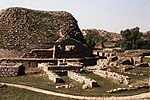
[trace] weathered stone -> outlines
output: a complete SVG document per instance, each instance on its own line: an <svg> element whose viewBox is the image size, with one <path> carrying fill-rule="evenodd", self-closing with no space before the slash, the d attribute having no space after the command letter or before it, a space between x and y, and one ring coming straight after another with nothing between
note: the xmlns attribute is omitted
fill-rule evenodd
<svg viewBox="0 0 150 100"><path fill-rule="evenodd" d="M53 41L56 41L57 39L72 38L77 40L81 42L81 43L85 42L84 38L77 24L77 20L69 13L65 11L44 11L34 10L23 8L17 7L14 7L6 9L0 15L0 31L1 35L0 36L3 43L1 43L1 48L14 49L22 49L21 47L25 48L27 45L28 44L32 44L45 43Z"/></svg>
<svg viewBox="0 0 150 100"><path fill-rule="evenodd" d="M105 78L109 78L120 82L121 83L125 84L125 85L129 84L130 78L131 77L126 76L113 72L105 71L101 70L97 70L93 72L95 74Z"/></svg>
<svg viewBox="0 0 150 100"><path fill-rule="evenodd" d="M110 59L109 57L110 61L114 61L118 60L118 57L116 56L112 56Z"/></svg>
<svg viewBox="0 0 150 100"><path fill-rule="evenodd" d="M125 65L121 66L120 70L123 72L129 70L136 68L135 67L131 65Z"/></svg>
<svg viewBox="0 0 150 100"><path fill-rule="evenodd" d="M19 63L2 63L4 64L0 64L0 76L5 77L18 76L25 75L26 74L25 71L25 66L24 68L23 64Z"/></svg>
<svg viewBox="0 0 150 100"><path fill-rule="evenodd" d="M134 63L133 58L131 57L119 57L119 61L117 61L121 64L126 65L133 65Z"/></svg>
<svg viewBox="0 0 150 100"><path fill-rule="evenodd" d="M137 67L149 67L149 63L139 63L141 64L136 64Z"/></svg>
<svg viewBox="0 0 150 100"><path fill-rule="evenodd" d="M73 71L68 71L68 77L80 83L84 84L82 88L88 88L97 87L98 85L96 81L92 79L88 78L84 76L82 76L78 73L72 72Z"/></svg>
<svg viewBox="0 0 150 100"><path fill-rule="evenodd" d="M75 86L71 84L67 85L69 84L65 85L56 86L56 88L70 88Z"/></svg>
<svg viewBox="0 0 150 100"><path fill-rule="evenodd" d="M106 92L111 93L122 91L126 91L135 90L142 88L150 88L150 86L146 84L144 85L136 86L134 87L132 86L128 88L122 88L112 89Z"/></svg>
<svg viewBox="0 0 150 100"><path fill-rule="evenodd" d="M142 63L143 61L143 56L134 56L136 57L132 57L134 61L134 64Z"/></svg>
<svg viewBox="0 0 150 100"><path fill-rule="evenodd" d="M43 69L43 70L47 75L49 79L50 80L54 82L55 83L64 83L63 79L60 78L62 77L60 77L55 73L51 71L49 71L46 65L42 64L38 64L38 67L42 69Z"/></svg>

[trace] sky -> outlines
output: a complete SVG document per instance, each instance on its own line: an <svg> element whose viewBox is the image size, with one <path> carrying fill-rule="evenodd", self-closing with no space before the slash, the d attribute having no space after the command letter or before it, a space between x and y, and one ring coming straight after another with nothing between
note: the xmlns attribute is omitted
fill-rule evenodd
<svg viewBox="0 0 150 100"><path fill-rule="evenodd" d="M56 11L60 10L69 12L77 19L79 27L82 29L89 29L93 28L102 29L112 32L116 32L118 33L122 30L129 28L139 27L142 32L150 31L150 0L0 0L0 9L4 9L10 7L21 7L39 10Z"/></svg>

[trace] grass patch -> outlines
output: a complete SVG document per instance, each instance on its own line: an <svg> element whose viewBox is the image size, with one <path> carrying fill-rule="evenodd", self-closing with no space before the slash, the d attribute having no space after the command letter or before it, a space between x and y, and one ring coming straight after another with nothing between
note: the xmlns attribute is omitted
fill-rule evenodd
<svg viewBox="0 0 150 100"><path fill-rule="evenodd" d="M0 77L0 82L16 83L39 88L47 90L50 90L56 92L71 94L75 95L88 96L117 96L130 95L137 94L145 92L149 91L147 90L149 89L145 90L140 90L132 91L130 94L130 91L119 93L107 93L106 91L110 90L111 89L122 87L126 87L125 85L115 82L109 79L106 79L92 73L85 74L85 73L80 75L83 75L93 79L97 81L100 86L101 87L90 88L92 89L87 89L83 90L82 87L83 84L78 83L70 79L66 76L62 76L61 75L62 79L67 83L55 84L51 81L48 78L43 72L41 72L36 74L23 76L13 77L6 78ZM55 86L58 85L63 85L66 84L72 84L76 87L70 88L62 88L56 89ZM5 93L7 94L7 92L2 92ZM5 90L0 89L3 91Z"/></svg>
<svg viewBox="0 0 150 100"><path fill-rule="evenodd" d="M20 89L12 87L1 87L0 90L0 100L74 100L76 99L72 99L60 97L49 95L44 94L31 91L22 89Z"/></svg>

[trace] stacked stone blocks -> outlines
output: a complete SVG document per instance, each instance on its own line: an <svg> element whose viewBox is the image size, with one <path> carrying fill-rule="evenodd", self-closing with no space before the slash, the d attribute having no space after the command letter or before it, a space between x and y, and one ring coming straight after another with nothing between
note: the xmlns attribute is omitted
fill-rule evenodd
<svg viewBox="0 0 150 100"><path fill-rule="evenodd" d="M14 64L16 63L4 63L6 64L1 64L0 67L0 76L3 77L8 77L17 76L19 71L19 67L23 65L20 63Z"/></svg>
<svg viewBox="0 0 150 100"><path fill-rule="evenodd" d="M75 81L79 82L80 83L84 84L82 88L84 89L89 88L95 87L98 86L97 82L94 80L81 75L79 73L71 72L73 71L68 71L68 77Z"/></svg>

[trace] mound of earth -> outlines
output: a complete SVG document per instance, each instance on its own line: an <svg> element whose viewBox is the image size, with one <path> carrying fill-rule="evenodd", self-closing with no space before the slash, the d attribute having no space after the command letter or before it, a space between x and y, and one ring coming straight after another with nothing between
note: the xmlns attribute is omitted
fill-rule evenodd
<svg viewBox="0 0 150 100"><path fill-rule="evenodd" d="M77 40L83 43L85 42L82 33L79 28L76 20L70 13L63 11L43 11L27 9L25 8L14 7L12 8L5 9L0 11L0 48L3 49L10 49L19 50L25 48L29 45L43 43L52 42L58 40L69 38L72 38Z"/></svg>

